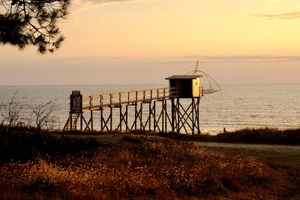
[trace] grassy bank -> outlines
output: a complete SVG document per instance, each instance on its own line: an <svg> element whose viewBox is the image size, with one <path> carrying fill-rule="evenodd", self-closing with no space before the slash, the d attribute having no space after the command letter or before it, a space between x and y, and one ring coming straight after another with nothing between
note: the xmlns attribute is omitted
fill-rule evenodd
<svg viewBox="0 0 300 200"><path fill-rule="evenodd" d="M65 135L59 132L38 131L34 129L24 128L12 128L0 127L0 157L1 161L0 168L0 199L53 198L106 199L118 199L122 198L139 199L183 199L192 197L206 199L279 199L287 197L294 198L299 193L288 195L288 191L284 186L288 178L283 171L261 160L243 155L233 154L223 151L215 151L189 143L185 143L156 135L117 134L95 135Z"/></svg>
<svg viewBox="0 0 300 200"><path fill-rule="evenodd" d="M244 129L231 132L222 133L217 135L186 135L182 134L164 133L160 134L160 136L165 137L172 138L177 140L190 141L216 142L229 143L237 143L260 144L272 144L295 145L300 145L300 129L291 129L283 130L267 128L262 129Z"/></svg>
<svg viewBox="0 0 300 200"><path fill-rule="evenodd" d="M282 191L282 199L300 199L300 158L300 146L272 145L241 144L216 143L202 142L194 142L194 144L201 146L213 151L227 153L231 155L238 155L251 156L256 158L264 162L269 166L274 169L281 172L283 178L280 184L286 189Z"/></svg>

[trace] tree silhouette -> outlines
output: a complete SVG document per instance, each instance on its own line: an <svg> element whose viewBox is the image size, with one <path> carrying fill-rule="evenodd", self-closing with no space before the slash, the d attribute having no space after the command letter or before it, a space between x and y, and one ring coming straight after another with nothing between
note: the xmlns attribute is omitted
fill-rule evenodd
<svg viewBox="0 0 300 200"><path fill-rule="evenodd" d="M70 4L70 0L0 0L0 43L17 46L22 49L29 45L37 46L38 52L43 54L47 52L53 52L60 47L61 44L64 40L64 36L60 32L59 28L57 25L57 20L63 18L67 15L68 8Z"/></svg>

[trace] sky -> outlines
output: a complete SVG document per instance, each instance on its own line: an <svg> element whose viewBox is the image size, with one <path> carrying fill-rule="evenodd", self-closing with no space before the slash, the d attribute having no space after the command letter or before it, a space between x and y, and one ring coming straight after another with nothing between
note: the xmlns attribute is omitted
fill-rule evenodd
<svg viewBox="0 0 300 200"><path fill-rule="evenodd" d="M0 85L40 85L87 84L166 84L166 77L176 74L186 74L194 69L196 61L200 61L200 69L211 75L221 84L247 84L300 83L300 0L295 0L73 0L67 19L60 21L59 25L63 34L66 38L60 49L53 54L40 55L33 46L20 51L17 47L6 45L0 45Z"/></svg>

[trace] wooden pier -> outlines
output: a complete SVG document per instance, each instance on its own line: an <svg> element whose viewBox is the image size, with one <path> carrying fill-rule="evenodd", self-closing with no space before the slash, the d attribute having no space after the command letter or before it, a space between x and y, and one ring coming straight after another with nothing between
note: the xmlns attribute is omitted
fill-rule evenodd
<svg viewBox="0 0 300 200"><path fill-rule="evenodd" d="M221 90L216 81L210 76L199 69L199 62L197 61L195 69L190 75L174 75L166 78L169 82L169 87L165 88L160 88L140 90L125 92L104 93L100 94L82 95L80 91L73 91L70 97L70 110L68 119L64 127L64 131L69 130L91 131L98 130L102 132L121 132L144 131L167 132L190 134L200 134L200 100L203 95L217 92ZM204 75L211 87L204 89L201 84L200 80ZM213 82L218 88L217 90L212 87Z"/></svg>
<svg viewBox="0 0 300 200"><path fill-rule="evenodd" d="M178 88L174 87L175 88L168 87L170 88L160 88L122 92L107 93L86 95L82 95L80 91L73 91L70 97L70 108L69 117L64 127L64 130L70 130L91 131L98 130L102 132L128 132L141 130L142 131L169 132L192 134L200 134L199 108L201 91L198 91L198 97L185 98L184 101L180 97ZM98 129L94 128L96 123L98 125ZM97 113L98 118L94 117ZM182 105L182 101L186 102Z"/></svg>

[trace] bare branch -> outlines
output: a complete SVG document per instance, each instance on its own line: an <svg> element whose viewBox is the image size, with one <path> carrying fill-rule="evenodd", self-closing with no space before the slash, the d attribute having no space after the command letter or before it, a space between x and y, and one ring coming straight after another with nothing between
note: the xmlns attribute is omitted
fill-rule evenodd
<svg viewBox="0 0 300 200"><path fill-rule="evenodd" d="M38 106L32 107L32 112L35 124L35 126L39 129L45 128L50 128L50 126L56 122L56 118L54 114L57 108L57 105L55 101L49 101L49 102L37 105Z"/></svg>
<svg viewBox="0 0 300 200"><path fill-rule="evenodd" d="M16 98L18 94L18 91L16 91L8 102L2 102L0 105L0 113L1 125L6 125L10 127L19 126L23 125L24 123L24 105L21 103L16 101Z"/></svg>

